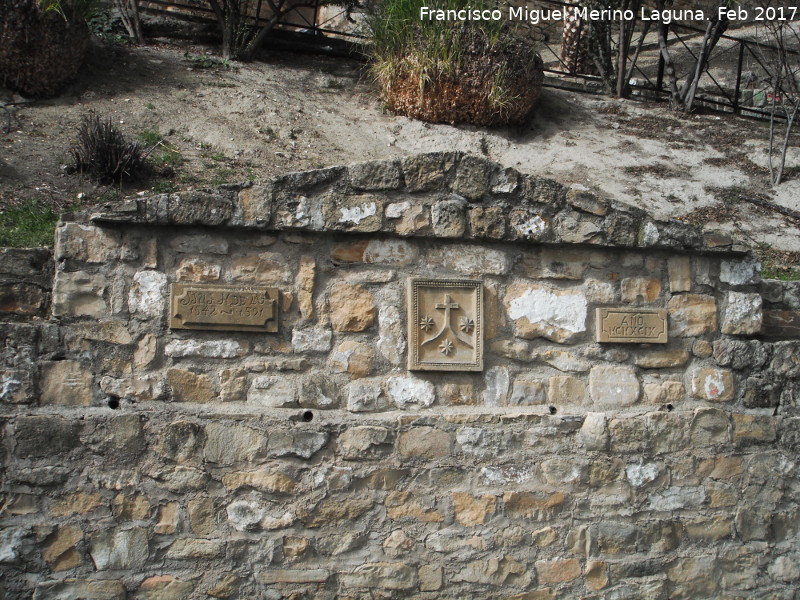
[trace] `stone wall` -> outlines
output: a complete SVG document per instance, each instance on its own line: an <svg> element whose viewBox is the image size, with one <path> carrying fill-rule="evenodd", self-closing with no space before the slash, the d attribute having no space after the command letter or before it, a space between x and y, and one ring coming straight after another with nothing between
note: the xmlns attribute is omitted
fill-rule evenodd
<svg viewBox="0 0 800 600"><path fill-rule="evenodd" d="M264 186L239 186L126 201L67 218L58 226L51 318L0 324L5 341L0 358L4 473L0 557L6 598L122 598L632 598L794 598L800 573L798 487L800 344L793 339L798 287L760 280L758 263L731 239L675 222L658 222L636 209L460 154L437 154L287 175ZM483 283L483 363L481 372L409 371L408 285L411 277ZM277 287L277 332L170 329L169 289L175 284ZM595 323L597 307L665 309L670 337L665 344L599 343Z"/></svg>

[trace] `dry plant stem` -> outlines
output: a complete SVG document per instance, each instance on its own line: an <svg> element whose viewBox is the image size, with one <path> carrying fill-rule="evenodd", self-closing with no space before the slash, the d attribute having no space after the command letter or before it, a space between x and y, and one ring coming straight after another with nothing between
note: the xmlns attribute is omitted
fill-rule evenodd
<svg viewBox="0 0 800 600"><path fill-rule="evenodd" d="M133 38L137 44L143 43L143 36L139 16L138 0L114 0L114 3L120 14L121 19L129 36Z"/></svg>
<svg viewBox="0 0 800 600"><path fill-rule="evenodd" d="M800 100L796 100L792 112L787 121L783 143L781 149L779 169L775 181L775 185L781 184L789 142L790 135L798 110L800 107Z"/></svg>

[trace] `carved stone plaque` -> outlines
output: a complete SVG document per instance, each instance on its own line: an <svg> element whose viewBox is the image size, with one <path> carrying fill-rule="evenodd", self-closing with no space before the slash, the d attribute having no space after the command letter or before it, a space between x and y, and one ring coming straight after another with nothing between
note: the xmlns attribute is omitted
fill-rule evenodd
<svg viewBox="0 0 800 600"><path fill-rule="evenodd" d="M193 329L264 332L278 332L278 289L260 286L239 286L212 284L185 284L177 283L171 285L170 302L170 329Z"/></svg>
<svg viewBox="0 0 800 600"><path fill-rule="evenodd" d="M483 371L483 283L475 280L444 280L411 278L408 287L408 312L409 370L474 371Z"/></svg>
<svg viewBox="0 0 800 600"><path fill-rule="evenodd" d="M668 343L667 316L667 311L663 309L629 308L596 308L596 314L597 342L627 343Z"/></svg>

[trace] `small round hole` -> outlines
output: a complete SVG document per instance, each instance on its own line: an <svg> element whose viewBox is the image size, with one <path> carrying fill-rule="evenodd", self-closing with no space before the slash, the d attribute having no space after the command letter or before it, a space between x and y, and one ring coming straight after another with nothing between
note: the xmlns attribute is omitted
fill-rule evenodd
<svg viewBox="0 0 800 600"><path fill-rule="evenodd" d="M302 417L303 421L308 422L312 421L314 417L314 415L312 411L305 411L302 413Z"/></svg>
<svg viewBox="0 0 800 600"><path fill-rule="evenodd" d="M557 410L555 406L549 406L549 412L551 415L555 415L557 412Z"/></svg>
<svg viewBox="0 0 800 600"><path fill-rule="evenodd" d="M120 406L120 402L119 398L109 398L107 403L108 407L115 410L119 408Z"/></svg>
<svg viewBox="0 0 800 600"><path fill-rule="evenodd" d="M667 404L666 407L667 411L672 411L674 408L675 407L671 404Z"/></svg>

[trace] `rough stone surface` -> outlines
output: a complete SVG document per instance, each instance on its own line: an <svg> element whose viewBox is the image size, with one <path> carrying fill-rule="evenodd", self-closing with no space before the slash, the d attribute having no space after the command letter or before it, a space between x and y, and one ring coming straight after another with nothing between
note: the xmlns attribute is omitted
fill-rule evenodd
<svg viewBox="0 0 800 600"><path fill-rule="evenodd" d="M589 390L594 404L601 406L627 406L638 402L640 391L640 385L635 371L632 367L620 366L597 366L592 368L589 378Z"/></svg>
<svg viewBox="0 0 800 600"><path fill-rule="evenodd" d="M669 301L667 305L669 317L669 335L677 337L692 337L715 332L717 328L717 307L716 300L711 296L696 294L682 294L673 296Z"/></svg>
<svg viewBox="0 0 800 600"><path fill-rule="evenodd" d="M722 333L734 335L747 335L756 334L761 330L763 321L762 300L760 294L750 294L732 291L727 294L727 301L722 315L721 328Z"/></svg>
<svg viewBox="0 0 800 600"><path fill-rule="evenodd" d="M374 324L377 314L373 295L361 286L341 283L334 286L331 290L329 300L331 315L331 324L334 331L347 332L355 332L367 330Z"/></svg>
<svg viewBox="0 0 800 600"><path fill-rule="evenodd" d="M581 293L570 290L560 290L544 286L516 283L508 287L504 301L507 313L514 324L514 332L517 337L528 339L542 337L565 344L586 330L587 302Z"/></svg>

